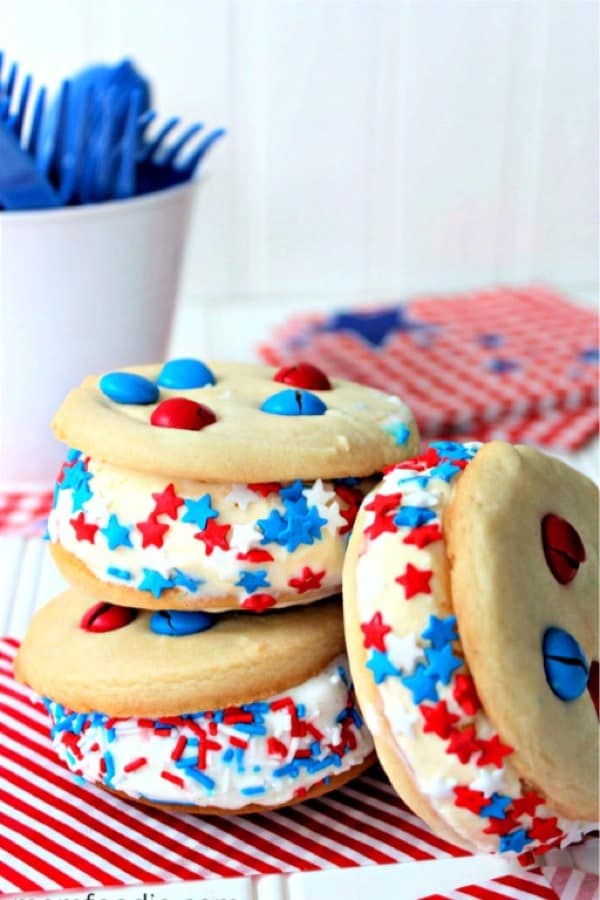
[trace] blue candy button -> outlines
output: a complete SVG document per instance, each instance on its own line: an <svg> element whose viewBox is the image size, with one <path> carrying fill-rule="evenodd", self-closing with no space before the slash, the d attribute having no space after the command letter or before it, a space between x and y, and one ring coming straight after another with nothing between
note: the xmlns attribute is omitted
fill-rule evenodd
<svg viewBox="0 0 600 900"><path fill-rule="evenodd" d="M270 396L262 403L261 410L271 414L287 416L311 416L324 414L327 409L326 404L318 397L309 391L296 389L287 389Z"/></svg>
<svg viewBox="0 0 600 900"><path fill-rule="evenodd" d="M100 390L110 399L119 404L133 404L146 405L156 402L159 396L159 390L155 383L138 374L126 372L110 372L101 377L99 384Z"/></svg>
<svg viewBox="0 0 600 900"><path fill-rule="evenodd" d="M152 614L150 621L150 628L156 634L172 636L181 636L194 634L210 629L215 623L215 616L199 611L162 610Z"/></svg>
<svg viewBox="0 0 600 900"><path fill-rule="evenodd" d="M202 361L192 358L181 358L165 362L156 382L161 386L170 389L187 389L203 387L207 385L214 385L216 380L211 370Z"/></svg>
<svg viewBox="0 0 600 900"><path fill-rule="evenodd" d="M567 701L575 700L585 692L589 676L589 664L579 644L571 634L559 628L552 627L546 630L543 640L543 653L545 674L549 685L554 694L562 700Z"/></svg>

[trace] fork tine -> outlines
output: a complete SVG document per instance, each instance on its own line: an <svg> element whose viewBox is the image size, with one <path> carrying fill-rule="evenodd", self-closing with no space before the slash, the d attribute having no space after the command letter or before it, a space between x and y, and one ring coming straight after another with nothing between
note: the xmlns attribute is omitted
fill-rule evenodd
<svg viewBox="0 0 600 900"><path fill-rule="evenodd" d="M28 153L34 157L38 156L39 145L41 126L44 112L46 89L44 85L38 91L35 101L29 137L26 147Z"/></svg>
<svg viewBox="0 0 600 900"><path fill-rule="evenodd" d="M222 137L226 134L226 129L222 128L218 128L211 132L202 140L197 148L177 170L191 179L199 163L211 147Z"/></svg>
<svg viewBox="0 0 600 900"><path fill-rule="evenodd" d="M32 81L32 77L29 73L24 80L21 89L18 107L16 112L13 116L9 117L9 124L16 137L21 141L22 130Z"/></svg>
<svg viewBox="0 0 600 900"><path fill-rule="evenodd" d="M171 131L180 123L180 117L173 117L167 121L157 134L148 144L144 144L140 157L139 158L141 162L149 158L154 154Z"/></svg>
<svg viewBox="0 0 600 900"><path fill-rule="evenodd" d="M202 130L204 126L202 123L197 123L187 128L176 142L170 147L165 155L161 158L160 163L162 165L171 165L174 161L179 153L192 137Z"/></svg>
<svg viewBox="0 0 600 900"><path fill-rule="evenodd" d="M120 145L120 156L114 186L113 195L114 199L125 199L132 196L135 192L136 158L138 138L141 117L140 112L142 104L142 92L134 89L129 101L123 136Z"/></svg>
<svg viewBox="0 0 600 900"><path fill-rule="evenodd" d="M115 125L115 116L114 112L116 103L117 89L113 84L102 97L100 124L96 151L95 183L97 200L106 200L110 193L111 183L111 170L113 163L111 150Z"/></svg>
<svg viewBox="0 0 600 900"><path fill-rule="evenodd" d="M91 109L94 97L93 85L89 84L85 91L83 101L76 124L76 128L72 147L63 146L62 151L60 181L60 198L63 205L69 204L73 199L80 181L82 167L84 156L84 149L87 141L91 116Z"/></svg>
<svg viewBox="0 0 600 900"><path fill-rule="evenodd" d="M11 98L15 85L18 73L18 63L13 63L10 68L9 71L5 87L4 88L4 92L9 99Z"/></svg>

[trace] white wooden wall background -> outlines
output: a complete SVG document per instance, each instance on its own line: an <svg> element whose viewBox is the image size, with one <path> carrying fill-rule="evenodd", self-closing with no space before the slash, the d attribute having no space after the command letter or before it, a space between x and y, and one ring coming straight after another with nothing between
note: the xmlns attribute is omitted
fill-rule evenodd
<svg viewBox="0 0 600 900"><path fill-rule="evenodd" d="M210 159L210 176L199 197L182 291L184 298L204 303L264 301L302 303L306 298L396 295L540 278L549 282L589 287L597 277L598 179L598 109L597 4L590 0L53 0L0 0L0 46L43 80L53 83L87 62L132 56L154 81L158 111L228 126L229 136Z"/></svg>

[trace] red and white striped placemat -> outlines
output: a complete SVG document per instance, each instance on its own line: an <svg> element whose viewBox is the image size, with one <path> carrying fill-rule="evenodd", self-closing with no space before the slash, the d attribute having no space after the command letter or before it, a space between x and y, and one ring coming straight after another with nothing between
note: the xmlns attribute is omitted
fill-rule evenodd
<svg viewBox="0 0 600 900"><path fill-rule="evenodd" d="M0 771L0 840L4 851L0 859L0 883L4 892L86 888L294 872L467 856L465 851L436 836L402 804L377 768L340 790L316 800L278 811L239 817L204 819L188 815L176 815L129 803L95 787L78 785L54 754L48 735L48 721L43 705L12 679L12 662L19 642L10 638L0 642ZM456 895L484 898L535 897L554 900L558 895L540 869L497 878L491 886L467 885L457 890Z"/></svg>
<svg viewBox="0 0 600 900"><path fill-rule="evenodd" d="M465 433L482 440L492 436L574 450L598 432L598 318L594 311L574 305L557 293L541 286L518 289L497 289L455 297L419 298L402 305L344 310L329 315L317 314L296 315L285 321L258 350L264 361L277 366L304 360L323 367L330 375L351 379L401 396L413 410L424 438Z"/></svg>

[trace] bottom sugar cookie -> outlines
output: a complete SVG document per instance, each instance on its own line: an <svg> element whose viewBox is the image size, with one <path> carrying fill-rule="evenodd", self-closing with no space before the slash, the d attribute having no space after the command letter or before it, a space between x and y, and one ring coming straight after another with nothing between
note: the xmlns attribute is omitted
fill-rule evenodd
<svg viewBox="0 0 600 900"><path fill-rule="evenodd" d="M399 795L438 833L474 852L538 853L578 841L583 833L595 829L598 816L598 718L588 686L598 652L598 576L597 489L593 483L564 464L530 449L497 442L484 445L435 442L424 455L394 466L361 505L344 565L344 606L348 653L357 694L380 760Z"/></svg>
<svg viewBox="0 0 600 900"><path fill-rule="evenodd" d="M177 611L151 613L96 602L72 589L53 600L36 614L15 661L15 677L34 688L43 698L52 722L52 739L58 754L75 775L130 799L180 811L210 814L243 813L279 807L332 790L364 770L373 760L373 744L356 704L344 650L341 606L338 597L299 610L279 611L250 618L241 614L215 616Z"/></svg>

